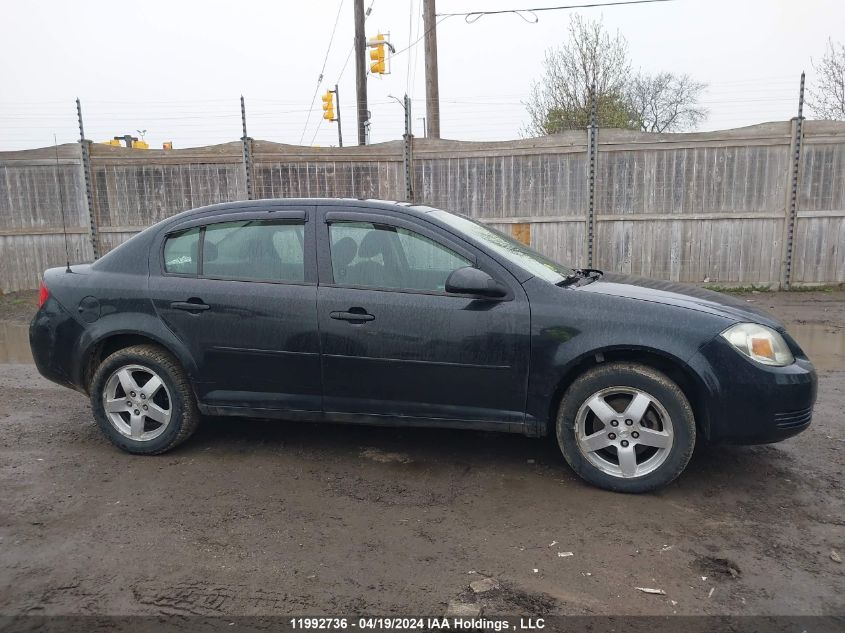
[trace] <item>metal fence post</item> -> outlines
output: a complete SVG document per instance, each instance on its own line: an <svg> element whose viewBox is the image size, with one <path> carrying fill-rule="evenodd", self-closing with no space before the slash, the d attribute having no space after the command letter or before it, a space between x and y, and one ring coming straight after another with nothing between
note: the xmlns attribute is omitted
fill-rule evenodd
<svg viewBox="0 0 845 633"><path fill-rule="evenodd" d="M338 137L338 147L343 147L342 129L341 112L340 104L339 99L339 91L338 84L335 84L334 94L335 96L335 102L337 109L337 114L336 118Z"/></svg>
<svg viewBox="0 0 845 633"><path fill-rule="evenodd" d="M407 94L404 97L405 121L405 132L403 136L403 155L405 186L405 197L407 201L414 202L414 190L413 181L414 177L413 166L413 137L411 125L412 120L411 105L411 101Z"/></svg>
<svg viewBox="0 0 845 633"><path fill-rule="evenodd" d="M76 98L76 104L78 121L80 136L80 142L82 165L83 170L86 194L87 209L89 222L89 239L91 244L94 260L98 259L100 255L100 250L98 230L98 224L95 212L90 152L91 141L85 139L80 98Z"/></svg>
<svg viewBox="0 0 845 633"><path fill-rule="evenodd" d="M252 139L248 136L247 131L244 97L241 95L240 100L242 123L242 128L243 134L241 139L243 147L243 161L245 172L247 195L248 200L254 199L253 174L252 147Z"/></svg>
<svg viewBox="0 0 845 633"><path fill-rule="evenodd" d="M587 141L588 200L586 223L586 241L587 267L593 268L594 264L594 238L595 216L595 192L597 141L597 125L595 85L593 84L590 93L590 120L588 128Z"/></svg>
<svg viewBox="0 0 845 633"><path fill-rule="evenodd" d="M793 262L795 243L794 239L799 200L799 190L800 168L803 139L803 113L805 78L805 73L802 72L800 84L798 116L791 120L790 165L787 204L784 230L781 281L781 287L788 290L792 282Z"/></svg>

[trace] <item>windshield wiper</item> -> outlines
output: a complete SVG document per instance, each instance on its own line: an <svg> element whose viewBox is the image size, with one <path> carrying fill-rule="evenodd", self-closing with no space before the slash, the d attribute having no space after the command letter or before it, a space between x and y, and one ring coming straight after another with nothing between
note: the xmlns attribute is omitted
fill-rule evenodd
<svg viewBox="0 0 845 633"><path fill-rule="evenodd" d="M599 279L603 274L603 272L597 269L585 268L575 269L556 284L557 286L564 287L575 285L585 285Z"/></svg>

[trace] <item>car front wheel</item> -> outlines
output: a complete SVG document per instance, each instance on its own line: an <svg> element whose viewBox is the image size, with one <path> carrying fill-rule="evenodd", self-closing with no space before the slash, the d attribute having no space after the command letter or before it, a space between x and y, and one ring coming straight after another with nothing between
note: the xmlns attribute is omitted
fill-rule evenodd
<svg viewBox="0 0 845 633"><path fill-rule="evenodd" d="M92 380L90 392L92 408L99 426L112 443L129 453L156 454L170 450L188 438L198 426L199 416L192 390L184 371L174 357L164 350L153 345L138 345L119 350L106 358L98 368Z"/></svg>
<svg viewBox="0 0 845 633"><path fill-rule="evenodd" d="M592 368L574 381L562 398L558 413L556 427L558 443L568 464L585 480L599 487L615 491L636 493L654 490L669 484L684 470L693 452L696 435L694 416L688 401L682 390L664 374L652 368L635 363L611 362Z"/></svg>

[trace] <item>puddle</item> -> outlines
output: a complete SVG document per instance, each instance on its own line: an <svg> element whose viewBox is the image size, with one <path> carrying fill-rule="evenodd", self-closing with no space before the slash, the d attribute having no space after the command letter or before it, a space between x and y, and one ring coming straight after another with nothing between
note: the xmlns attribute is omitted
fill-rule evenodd
<svg viewBox="0 0 845 633"><path fill-rule="evenodd" d="M33 361L29 345L28 324L19 323L4 321L0 321L0 363L33 363Z"/></svg>
<svg viewBox="0 0 845 633"><path fill-rule="evenodd" d="M802 348L816 368L820 370L845 369L845 328L832 325L816 324L801 324L795 323L787 326L787 330Z"/></svg>
<svg viewBox="0 0 845 633"><path fill-rule="evenodd" d="M798 342L807 354L818 370L845 369L845 328L832 325L795 323L788 326L788 331ZM32 363L28 337L28 324L0 321L0 363Z"/></svg>

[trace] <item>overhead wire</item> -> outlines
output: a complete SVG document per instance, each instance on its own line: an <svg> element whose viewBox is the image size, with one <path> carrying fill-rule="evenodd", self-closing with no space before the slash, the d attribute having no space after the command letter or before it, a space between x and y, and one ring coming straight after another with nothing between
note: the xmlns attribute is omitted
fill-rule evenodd
<svg viewBox="0 0 845 633"><path fill-rule="evenodd" d="M343 0L339 0L339 5L335 20L320 73L318 77L311 103L304 127L301 135L299 144L301 145L304 138L313 108L315 100L323 81L325 69L331 49L343 5Z"/></svg>
<svg viewBox="0 0 845 633"><path fill-rule="evenodd" d="M540 12L587 8L595 8L615 6L672 2L676 0L619 0L612 2L576 4L541 7L477 11L440 13L436 14L438 16L449 17L464 17L467 23L474 23L482 17L486 15L514 14L529 22L535 23L539 20L535 14ZM533 20L527 19L524 14L529 14L533 16Z"/></svg>
<svg viewBox="0 0 845 633"><path fill-rule="evenodd" d="M410 44L413 31L414 4L413 0L409 0L409 11L408 34L408 40ZM408 94L410 87L411 56L409 55L407 60L406 77L406 88L405 93Z"/></svg>
<svg viewBox="0 0 845 633"><path fill-rule="evenodd" d="M412 99L415 88L416 75L418 66L418 61L419 57L418 54L419 50L418 48L414 50L413 72L413 76L410 83L411 89L410 91ZM417 12L416 10L417 17L416 32L415 37L419 39L420 26L422 22L421 15L421 0L417 0Z"/></svg>

